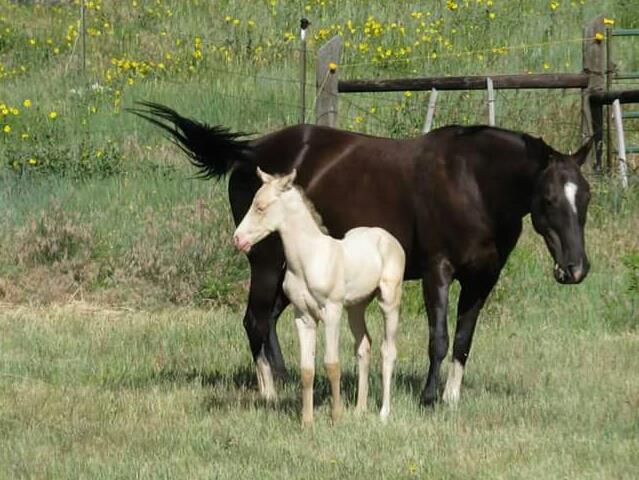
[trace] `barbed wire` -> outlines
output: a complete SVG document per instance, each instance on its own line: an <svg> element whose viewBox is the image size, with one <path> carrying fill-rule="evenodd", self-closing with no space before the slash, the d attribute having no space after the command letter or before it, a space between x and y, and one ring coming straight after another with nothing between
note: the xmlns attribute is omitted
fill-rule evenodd
<svg viewBox="0 0 639 480"><path fill-rule="evenodd" d="M380 60L368 62L348 63L339 64L341 68L350 68L360 66L378 65L381 63L390 63L405 62L415 60L436 60L442 58L446 58L468 56L490 53L498 53L501 51L508 51L523 50L531 48L539 48L544 46L566 44L564 43L583 42L589 40L599 40L595 37L581 37L579 38L558 40L552 41L529 44L522 44L514 46L508 46L492 47L476 50L457 52L444 52L440 53L432 52L427 55L413 56L409 56L381 61Z"/></svg>

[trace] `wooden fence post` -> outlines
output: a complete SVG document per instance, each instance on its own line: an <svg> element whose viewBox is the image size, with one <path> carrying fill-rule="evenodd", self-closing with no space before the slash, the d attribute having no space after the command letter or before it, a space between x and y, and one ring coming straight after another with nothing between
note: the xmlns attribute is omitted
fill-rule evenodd
<svg viewBox="0 0 639 480"><path fill-rule="evenodd" d="M339 65L341 56L342 46L342 42L341 37L336 35L318 50L316 68L316 124L321 125L335 127L337 126Z"/></svg>
<svg viewBox="0 0 639 480"><path fill-rule="evenodd" d="M594 166L597 171L602 169L603 114L603 104L591 102L590 98L591 94L597 92L602 93L605 87L605 46L603 40L605 30L604 17L600 15L585 25L583 32L582 52L583 72L589 76L588 88L582 90L582 135L584 139L594 135L595 139L595 159ZM603 37L599 41L596 37L598 33Z"/></svg>

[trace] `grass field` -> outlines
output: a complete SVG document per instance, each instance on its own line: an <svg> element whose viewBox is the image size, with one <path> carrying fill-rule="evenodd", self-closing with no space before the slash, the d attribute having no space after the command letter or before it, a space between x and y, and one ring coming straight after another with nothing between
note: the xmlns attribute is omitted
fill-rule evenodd
<svg viewBox="0 0 639 480"><path fill-rule="evenodd" d="M281 319L279 331L291 378L281 386L276 405L259 400L250 356L241 321L248 281L247 263L230 246L232 224L223 182L195 181L182 156L157 131L123 111L137 100L152 100L175 106L186 115L251 133L267 132L298 122L298 21L303 14L311 19L310 55L335 33L343 35L346 49L338 71L345 78L427 75L580 71L582 24L600 14L616 27L639 28L639 12L635 0L533 0L524 2L489 0L366 2L339 0L265 1L140 0L87 2L87 69L81 68L78 2L0 1L0 454L0 478L618 478L639 479L639 186L634 156L630 158L630 189L620 192L617 179L586 172L594 190L585 237L592 270L583 285L561 287L552 280L550 256L527 220L523 235L481 317L458 408L421 409L417 403L427 365L425 316L418 283L408 283L403 298L392 414L386 426L376 417L381 401L379 363L380 317L374 307L369 314L375 343L371 411L361 419L353 415L356 376L349 332L342 332L343 388L348 410L339 425L329 425L328 382L318 364L315 429L301 431L296 338L289 311ZM499 92L497 96L497 124L540 135L557 148L573 151L581 142L578 92ZM422 126L428 93L399 93L342 96L339 118L341 128L394 137L415 136ZM485 92L441 94L435 124L485 122ZM614 48L619 71L639 71L639 39L621 39ZM639 144L639 129L627 121L628 143ZM449 317L454 328L455 286Z"/></svg>

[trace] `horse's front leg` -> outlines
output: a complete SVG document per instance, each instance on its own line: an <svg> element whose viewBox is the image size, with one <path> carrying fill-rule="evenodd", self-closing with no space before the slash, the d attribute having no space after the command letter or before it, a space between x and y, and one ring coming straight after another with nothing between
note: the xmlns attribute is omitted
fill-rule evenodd
<svg viewBox="0 0 639 480"><path fill-rule="evenodd" d="M458 305L456 331L454 340L452 364L449 368L448 376L442 399L446 404L455 405L459 400L461 384L473 337L478 316L488 296L498 279L499 274L494 270L483 273L480 273L460 279L461 289Z"/></svg>
<svg viewBox="0 0 639 480"><path fill-rule="evenodd" d="M339 342L340 320L343 307L341 303L327 303L324 308L323 317L325 324L326 345L324 362L331 389L332 401L332 420L334 424L340 417L342 410L340 390L341 370L339 359Z"/></svg>
<svg viewBox="0 0 639 480"><path fill-rule="evenodd" d="M447 262L442 261L424 275L422 286L424 298L426 305L429 328L429 357L430 363L425 386L421 396L421 403L426 406L432 405L436 401L439 378L440 366L447 353L449 344L447 314L449 289L452 278L452 270Z"/></svg>
<svg viewBox="0 0 639 480"><path fill-rule="evenodd" d="M317 322L312 316L296 308L295 319L300 345L300 369L302 388L302 426L311 426L313 422L313 387L315 371L315 359L316 337Z"/></svg>

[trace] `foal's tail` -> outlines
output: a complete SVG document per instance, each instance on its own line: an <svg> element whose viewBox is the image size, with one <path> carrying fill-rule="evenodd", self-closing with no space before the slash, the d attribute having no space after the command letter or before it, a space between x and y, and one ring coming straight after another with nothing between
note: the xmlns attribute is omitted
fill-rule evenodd
<svg viewBox="0 0 639 480"><path fill-rule="evenodd" d="M149 102L136 102L144 108L133 108L127 110L168 132L176 145L183 150L188 157L190 162L199 170L199 177L204 178L223 177L236 163L248 161L251 155L251 148L248 140L240 138L245 134L232 132L221 126L211 126L182 116L172 109L160 104Z"/></svg>

